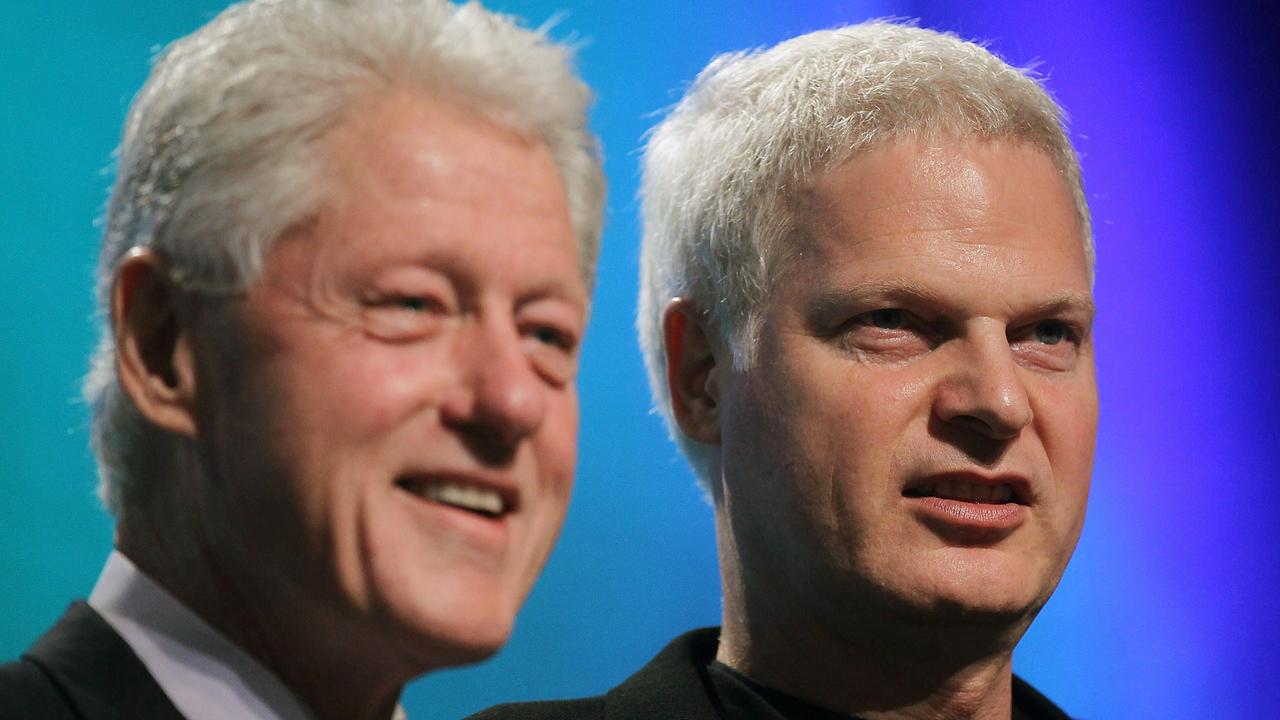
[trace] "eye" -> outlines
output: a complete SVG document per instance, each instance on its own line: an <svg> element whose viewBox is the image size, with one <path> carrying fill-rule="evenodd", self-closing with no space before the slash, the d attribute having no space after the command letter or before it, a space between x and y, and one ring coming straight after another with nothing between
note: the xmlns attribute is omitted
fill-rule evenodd
<svg viewBox="0 0 1280 720"><path fill-rule="evenodd" d="M1040 342L1046 345L1057 345L1067 338L1068 333L1068 329L1065 324L1059 321L1050 320L1037 323L1034 328L1034 334L1036 339Z"/></svg>
<svg viewBox="0 0 1280 720"><path fill-rule="evenodd" d="M363 325L370 334L388 341L397 342L407 342L432 337L442 329L452 314L451 308L436 293L419 292L383 292L371 293L363 302Z"/></svg>
<svg viewBox="0 0 1280 720"><path fill-rule="evenodd" d="M867 311L855 315L840 328L836 335L843 350L867 361L885 361L900 362L921 356L931 350L938 341L939 337L935 323L930 323L906 309L886 307Z"/></svg>
<svg viewBox="0 0 1280 720"><path fill-rule="evenodd" d="M541 324L532 324L524 330L530 359L541 375L554 385L560 386L571 381L576 374L578 358L578 336L557 326Z"/></svg>
<svg viewBox="0 0 1280 720"><path fill-rule="evenodd" d="M862 316L866 323L880 329L891 330L900 329L903 325L905 321L905 314L901 309L893 308L877 309Z"/></svg>
<svg viewBox="0 0 1280 720"><path fill-rule="evenodd" d="M1077 359L1080 355L1085 331L1077 324L1069 320L1061 319L1043 319L1021 327L1011 329L1010 346L1017 356L1030 367L1038 368L1049 371L1066 371L1074 367Z"/></svg>
<svg viewBox="0 0 1280 720"><path fill-rule="evenodd" d="M573 337L562 331L556 328L548 326L539 326L534 328L530 332L530 336L539 343L564 350L567 352L572 352L576 346L576 342Z"/></svg>
<svg viewBox="0 0 1280 720"><path fill-rule="evenodd" d="M387 299L387 304L397 309L403 310L415 313L423 313L440 309L440 303L431 298L423 296L418 296L406 295L404 296L393 296Z"/></svg>

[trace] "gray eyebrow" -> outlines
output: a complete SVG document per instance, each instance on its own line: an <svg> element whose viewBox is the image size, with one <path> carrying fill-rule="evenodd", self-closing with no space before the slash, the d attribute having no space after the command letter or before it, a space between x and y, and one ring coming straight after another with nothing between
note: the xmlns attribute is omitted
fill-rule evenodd
<svg viewBox="0 0 1280 720"><path fill-rule="evenodd" d="M838 309L852 301L869 298L877 298L913 300L937 305L946 304L940 295L923 284L906 278L880 278L858 282L854 287L824 291L816 298L815 303L820 312Z"/></svg>
<svg viewBox="0 0 1280 720"><path fill-rule="evenodd" d="M1085 316L1090 323L1096 315L1096 307L1089 293L1067 290L1055 294L1033 305L1027 314L1032 315L1049 315L1070 312Z"/></svg>

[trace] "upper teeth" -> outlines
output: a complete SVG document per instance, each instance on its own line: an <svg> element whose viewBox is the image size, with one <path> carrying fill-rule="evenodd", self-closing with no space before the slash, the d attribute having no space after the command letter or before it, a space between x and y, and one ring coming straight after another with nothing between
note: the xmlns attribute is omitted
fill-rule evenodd
<svg viewBox="0 0 1280 720"><path fill-rule="evenodd" d="M919 487L913 494L977 502L992 503L1006 503L1013 499L1013 492L1011 486L1007 484L977 484L956 480L945 480L932 485Z"/></svg>
<svg viewBox="0 0 1280 720"><path fill-rule="evenodd" d="M504 508L504 502L499 493L492 489L450 482L429 483L419 490L419 494L436 502L493 515L501 514Z"/></svg>

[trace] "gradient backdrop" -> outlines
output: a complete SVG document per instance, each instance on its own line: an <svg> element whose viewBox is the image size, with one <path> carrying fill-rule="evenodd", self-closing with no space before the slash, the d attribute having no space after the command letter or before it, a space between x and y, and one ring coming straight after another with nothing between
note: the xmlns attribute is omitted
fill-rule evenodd
<svg viewBox="0 0 1280 720"><path fill-rule="evenodd" d="M984 40L1014 63L1037 62L1070 114L1095 216L1099 263L1097 340L1103 408L1092 508L1080 547L1059 591L1017 651L1017 669L1080 718L1253 718L1280 708L1280 686L1271 679L1280 639L1280 483L1273 459L1280 447L1280 331L1276 111L1280 25L1256 3L1239 3L1228 14L1219 3L1103 1L998 5L960 0L929 2L491 0L490 5L540 23L564 10L553 36L578 41L581 71L599 95L592 122L605 141L611 195L598 295L582 373L583 437L578 486L561 541L506 651L481 666L436 674L409 687L403 700L413 719L455 718L498 701L599 693L621 680L681 630L717 622L720 603L710 513L650 408L632 325L638 234L634 200L641 135L714 53L775 42L804 31L877 16L919 17L925 25ZM74 598L88 593L111 543L111 520L97 508L78 384L92 343L90 276L120 123L158 45L193 30L225 4L216 0L69 0L59 3L5 3L0 12L0 155L8 159L0 180L0 405L6 429L0 433L0 657L13 658Z"/></svg>

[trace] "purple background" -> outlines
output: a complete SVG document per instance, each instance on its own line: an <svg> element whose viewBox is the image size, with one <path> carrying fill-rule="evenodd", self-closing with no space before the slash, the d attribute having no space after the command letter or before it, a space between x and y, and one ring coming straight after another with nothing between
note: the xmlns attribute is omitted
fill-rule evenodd
<svg viewBox="0 0 1280 720"><path fill-rule="evenodd" d="M924 25L983 40L1015 64L1036 63L1070 114L1095 219L1098 252L1097 331L1102 418L1090 515L1079 550L1058 592L1017 652L1016 668L1076 717L1253 718L1280 708L1280 688L1269 672L1280 653L1280 526L1277 522L1280 382L1280 256L1276 189L1280 24L1263 3L1151 3L1123 0L1059 3L907 2L492 0L488 5L525 16L535 25L564 10L553 36L578 40L580 68L599 95L592 122L605 141L612 192L599 289L581 383L584 408L578 491L559 546L506 651L484 665L436 674L409 687L404 702L414 720L454 718L497 701L597 693L623 679L677 632L718 620L719 598L710 513L650 408L632 328L638 236L634 197L641 135L714 53L775 42L804 31L880 16L918 17ZM197 26L223 5L215 0L78 0L55 4L9 3L0 11L0 88L6 101L0 120L0 235L7 257L0 267L0 403L6 421L0 451L0 657L14 657L59 614L68 599L87 594L110 544L110 522L92 500L93 473L77 386L92 343L90 278L113 149L129 99L145 77L151 49Z"/></svg>

